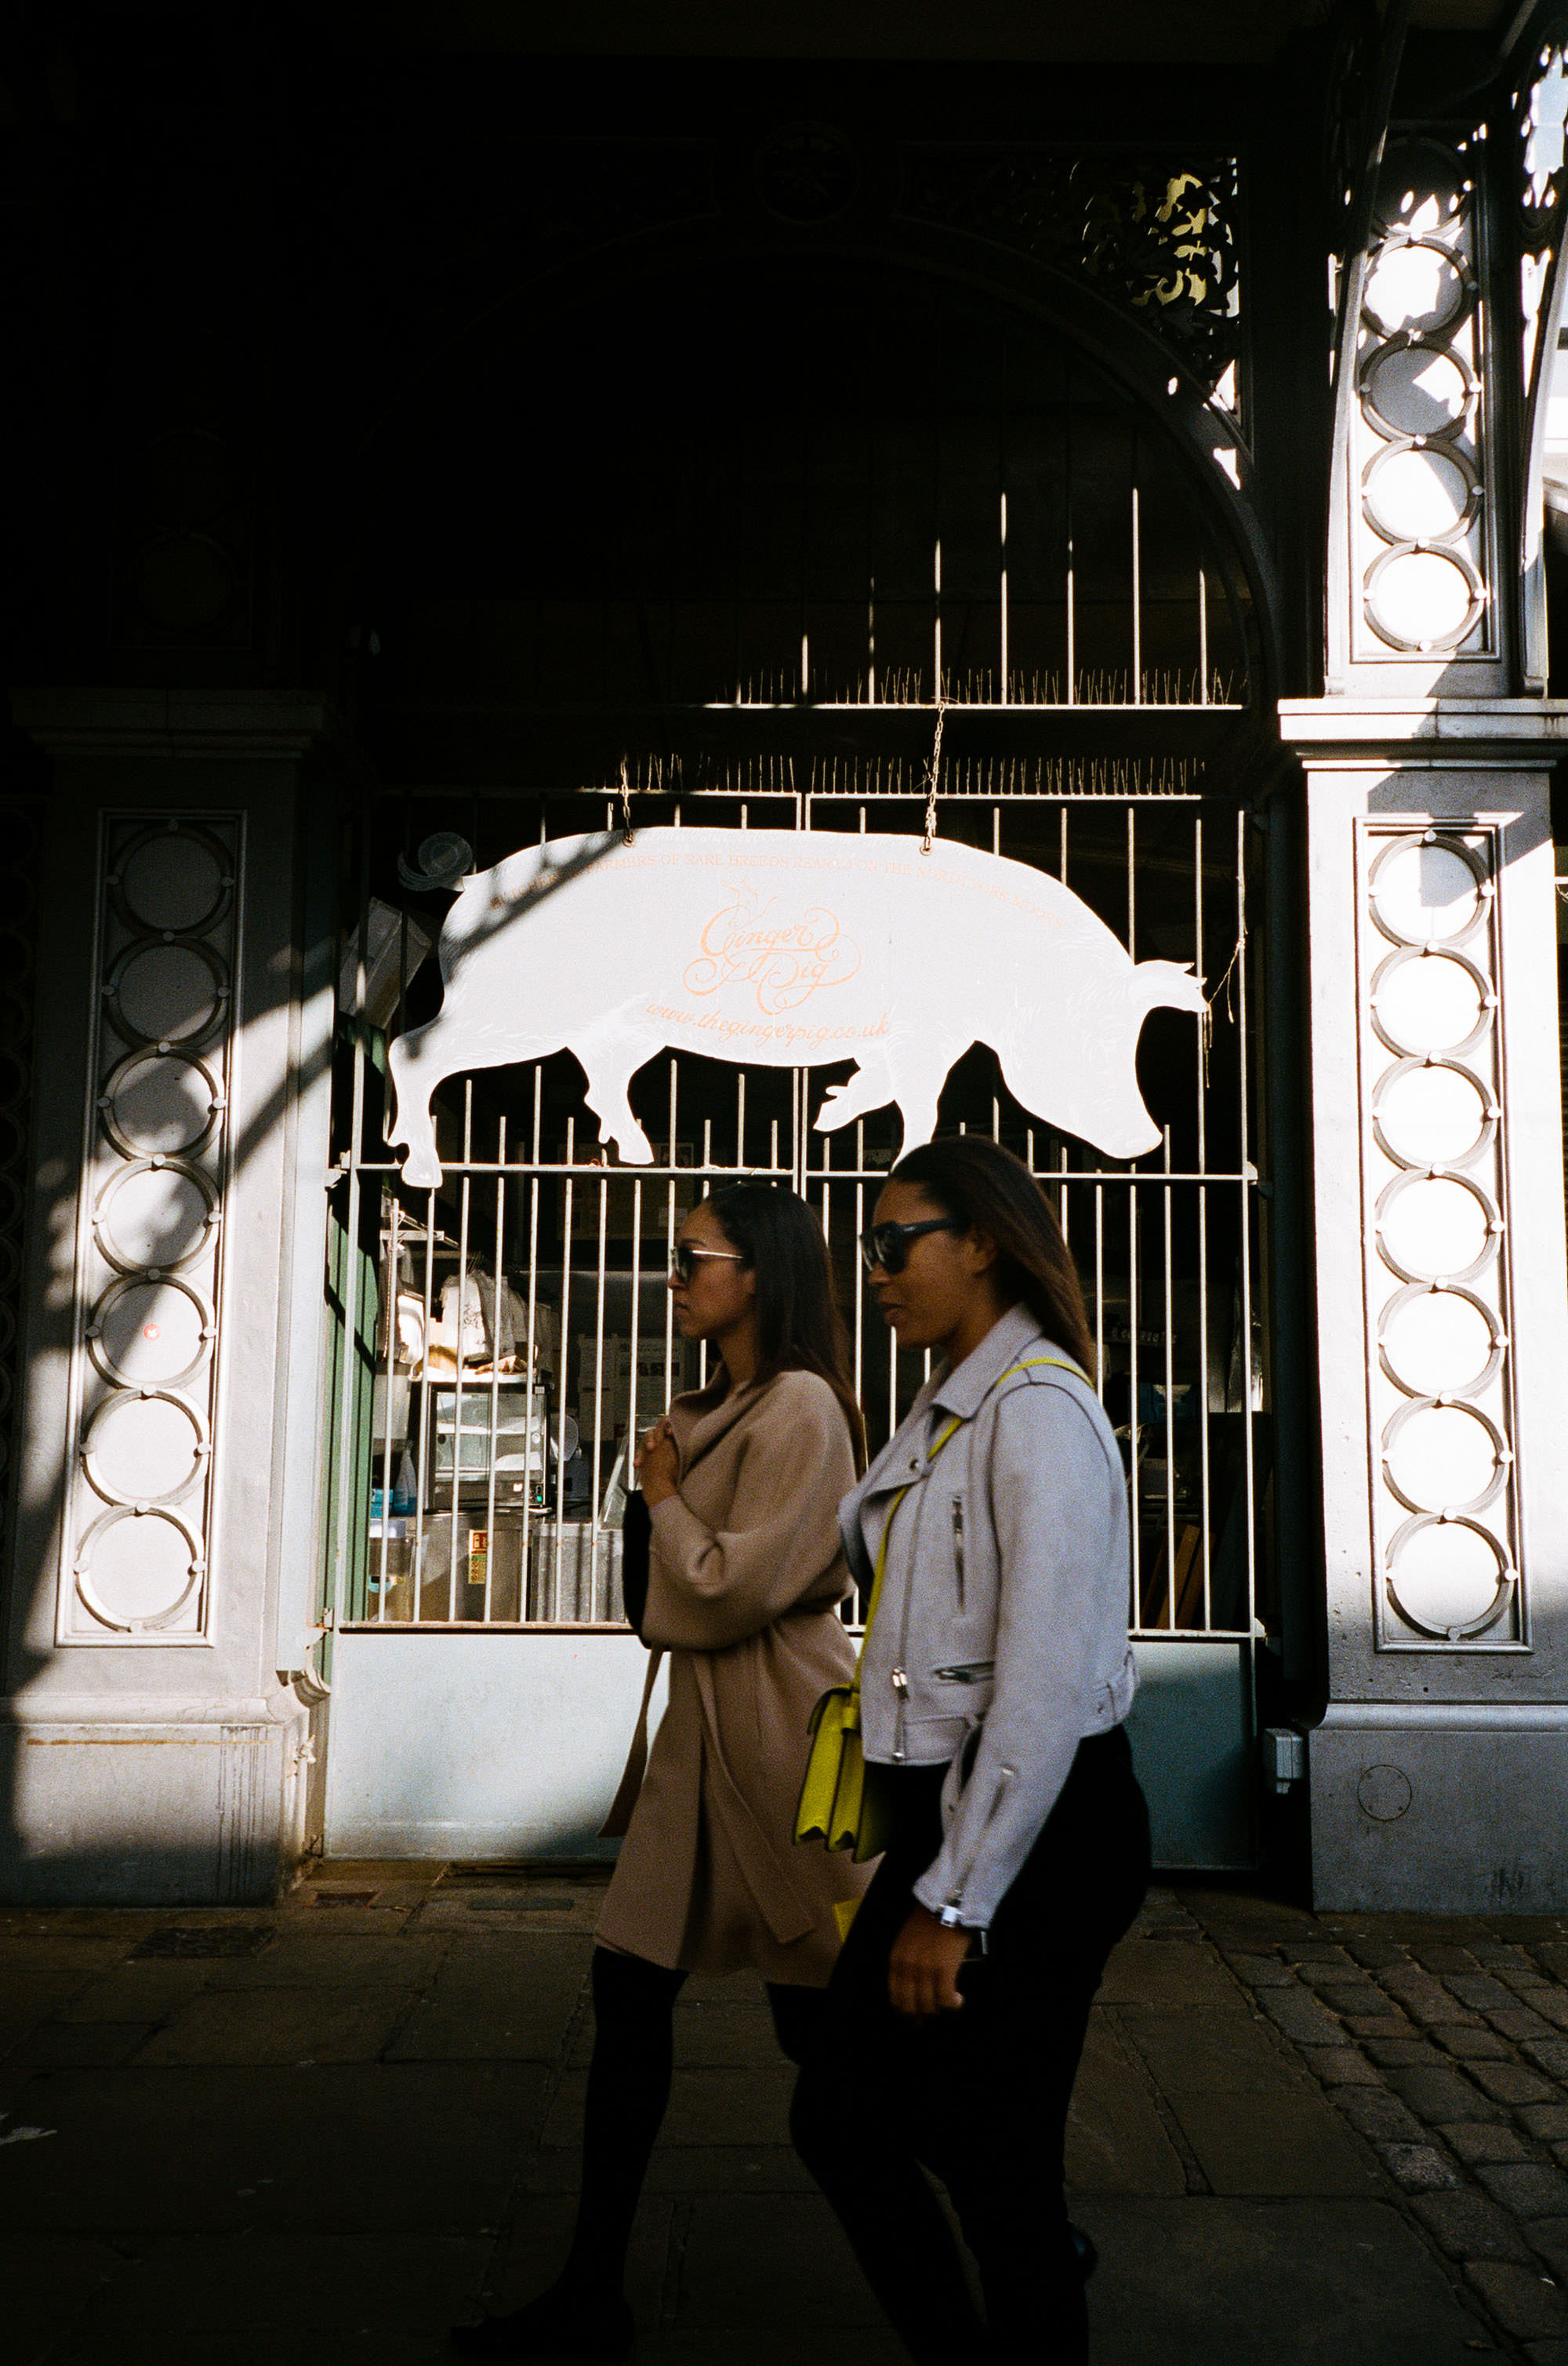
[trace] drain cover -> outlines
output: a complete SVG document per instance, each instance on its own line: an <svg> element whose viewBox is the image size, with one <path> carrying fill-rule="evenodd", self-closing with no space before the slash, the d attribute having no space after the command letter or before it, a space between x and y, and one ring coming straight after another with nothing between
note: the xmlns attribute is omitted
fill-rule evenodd
<svg viewBox="0 0 1568 2366"><path fill-rule="evenodd" d="M235 1958L252 1956L263 1951L276 1934L274 1926L240 1925L207 1928L166 1927L151 1933L133 1952L132 1959L166 1958Z"/></svg>

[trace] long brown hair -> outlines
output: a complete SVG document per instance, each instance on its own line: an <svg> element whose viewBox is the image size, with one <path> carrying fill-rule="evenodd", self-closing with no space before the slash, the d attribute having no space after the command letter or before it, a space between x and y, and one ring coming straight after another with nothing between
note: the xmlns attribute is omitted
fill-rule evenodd
<svg viewBox="0 0 1568 2366"><path fill-rule="evenodd" d="M755 1378L759 1384L788 1369L812 1370L828 1383L842 1407L850 1432L857 1473L866 1467L865 1427L854 1391L848 1337L837 1302L826 1243L806 1201L783 1187L742 1180L719 1188L706 1200L726 1236L755 1274L758 1361Z"/></svg>
<svg viewBox="0 0 1568 2366"><path fill-rule="evenodd" d="M1080 1279L1057 1220L1035 1177L1015 1155L990 1139L969 1135L946 1138L913 1150L893 1166L888 1179L915 1185L946 1214L990 1236L999 1249L1001 1282L1032 1313L1043 1332L1093 1376L1094 1351Z"/></svg>

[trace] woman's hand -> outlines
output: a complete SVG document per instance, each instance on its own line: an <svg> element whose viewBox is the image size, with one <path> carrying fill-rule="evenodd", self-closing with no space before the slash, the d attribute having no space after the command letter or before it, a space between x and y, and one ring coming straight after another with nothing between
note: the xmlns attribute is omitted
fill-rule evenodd
<svg viewBox="0 0 1568 2366"><path fill-rule="evenodd" d="M650 1510L678 1493L678 1451L671 1426L666 1416L646 1431L636 1451L633 1461L644 1494Z"/></svg>
<svg viewBox="0 0 1568 2366"><path fill-rule="evenodd" d="M964 2000L957 1985L957 1973L971 1950L974 1933L965 1929L944 1926L924 1905L913 1905L890 1951L889 1961L889 1996L895 2011L919 2021L962 2008Z"/></svg>

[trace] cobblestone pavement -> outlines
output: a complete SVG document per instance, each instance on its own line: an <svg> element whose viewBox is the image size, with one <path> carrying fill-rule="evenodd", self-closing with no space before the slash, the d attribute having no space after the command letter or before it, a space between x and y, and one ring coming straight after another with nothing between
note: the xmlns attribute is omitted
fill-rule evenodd
<svg viewBox="0 0 1568 2366"><path fill-rule="evenodd" d="M1537 2366L1568 2364L1568 1919L1309 1914L1252 1897L1192 1891L1168 1911L1192 1920L1307 2067L1344 2121L1370 2144L1417 2218L1479 2296L1494 2325Z"/></svg>
<svg viewBox="0 0 1568 2366"><path fill-rule="evenodd" d="M275 1909L0 1913L0 2350L24 2366L434 2366L449 2322L536 2292L558 2266L569 2229L591 2021L586 1982L603 1874L335 1864ZM1074 2101L1068 2162L1073 2207L1103 2253L1092 2293L1093 2366L1467 2366L1478 2357L1568 2364L1568 1925L1315 1917L1249 1892L1159 1891L1107 1970ZM676 2090L635 2232L630 2282L644 2366L898 2366L901 2354L787 2140L790 2068L777 2055L760 1987L745 1978L691 1981L678 2009Z"/></svg>

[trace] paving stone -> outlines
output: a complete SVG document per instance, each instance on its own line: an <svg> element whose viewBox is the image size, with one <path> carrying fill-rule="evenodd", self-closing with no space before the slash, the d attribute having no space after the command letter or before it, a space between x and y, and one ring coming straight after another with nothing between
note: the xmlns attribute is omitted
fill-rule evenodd
<svg viewBox="0 0 1568 2366"><path fill-rule="evenodd" d="M1355 2085L1382 2086L1384 2075L1353 2046L1301 2045L1301 2056L1318 2081L1326 2087L1340 2089Z"/></svg>
<svg viewBox="0 0 1568 2366"><path fill-rule="evenodd" d="M1466 2262L1465 2276L1506 2330L1521 2341L1562 2335L1568 2330L1568 2301L1556 2284L1548 2282L1537 2270L1505 2261L1482 2260Z"/></svg>
<svg viewBox="0 0 1568 2366"><path fill-rule="evenodd" d="M1394 2000L1413 2019L1427 2026L1474 2022L1475 2016L1439 1981L1413 1970L1385 1973L1378 1984L1384 1993Z"/></svg>
<svg viewBox="0 0 1568 2366"><path fill-rule="evenodd" d="M1531 2222L1528 2231L1530 2243L1551 2270L1563 2282L1568 2283L1568 2217L1547 2217Z"/></svg>
<svg viewBox="0 0 1568 2366"><path fill-rule="evenodd" d="M662 2145L671 2147L789 2146L789 2108L796 2077L794 2066L777 2058L769 2072L755 2067L742 2070L722 2067L688 2069L676 2079L661 2138ZM543 2146L569 2148L575 2161L581 2128L587 2075L573 2071L563 2077L540 2136Z"/></svg>
<svg viewBox="0 0 1568 2366"><path fill-rule="evenodd" d="M1295 1986L1295 1976L1292 1970L1274 1957L1226 1952L1226 1961L1238 1978L1252 1988L1291 1988Z"/></svg>
<svg viewBox="0 0 1568 2366"><path fill-rule="evenodd" d="M1406 1951L1396 1944L1384 1940L1357 1936L1347 1940L1347 1951L1357 1964L1369 1970L1379 1971L1406 1965L1408 1961Z"/></svg>
<svg viewBox="0 0 1568 2366"><path fill-rule="evenodd" d="M1206 2017L1150 2011L1127 2015L1123 2026L1161 2090L1170 2096L1194 2091L1214 2095L1240 2095L1301 2089L1301 2074L1295 2064L1251 2015L1227 2014ZM1338 2038L1338 2025L1323 2017L1331 2036Z"/></svg>
<svg viewBox="0 0 1568 2366"><path fill-rule="evenodd" d="M1561 2080L1568 2080L1568 2037L1551 2037L1522 2040L1520 2049L1529 2061L1552 2078Z"/></svg>
<svg viewBox="0 0 1568 2366"><path fill-rule="evenodd" d="M1437 2132L1465 2163L1527 2161L1533 2157L1516 2129L1507 2125L1462 2122L1440 2127Z"/></svg>
<svg viewBox="0 0 1568 2366"><path fill-rule="evenodd" d="M1439 2028L1434 2032L1435 2041L1442 2049L1455 2058L1467 2062L1483 2061L1512 2062L1515 2058L1511 2049L1502 2037L1490 2029L1462 2026Z"/></svg>
<svg viewBox="0 0 1568 2366"><path fill-rule="evenodd" d="M1503 2206L1521 2220L1568 2214L1568 2180L1560 2169L1537 2162L1477 2165L1476 2175L1480 2183Z"/></svg>
<svg viewBox="0 0 1568 2366"><path fill-rule="evenodd" d="M1476 1960L1485 1970L1498 1972L1515 1969L1529 1971L1532 1968L1529 1955L1522 1944L1490 1942L1476 1942L1471 1949Z"/></svg>
<svg viewBox="0 0 1568 2366"><path fill-rule="evenodd" d="M1568 2338L1558 2338L1540 2341L1529 2342L1525 2345L1525 2355L1532 2366L1568 2366Z"/></svg>
<svg viewBox="0 0 1568 2366"><path fill-rule="evenodd" d="M1198 2008L1206 2011L1245 2011L1245 2004L1226 1969L1205 1944L1181 1945L1147 1941L1124 1941L1112 1954L1096 2000L1103 2005L1164 2010Z"/></svg>
<svg viewBox="0 0 1568 2366"><path fill-rule="evenodd" d="M1568 2141L1551 2141L1549 2147L1559 2165L1568 2169Z"/></svg>
<svg viewBox="0 0 1568 2366"><path fill-rule="evenodd" d="M1080 2214L1100 2248L1101 2264L1090 2292L1095 2366L1478 2366L1465 2341L1478 2333L1478 2316L1451 2289L1448 2275L1394 2201L1304 2200L1283 2211L1275 2203L1204 2197L1187 2201L1098 2203ZM757 2366L747 2352L726 2360L724 2366Z"/></svg>
<svg viewBox="0 0 1568 2366"><path fill-rule="evenodd" d="M1561 1942L1533 1944L1529 1953L1557 1980L1568 1983L1568 1943Z"/></svg>
<svg viewBox="0 0 1568 2366"><path fill-rule="evenodd" d="M1345 2025L1350 2034L1361 2041L1397 2042L1402 2038L1413 2037L1415 2034L1411 2024L1401 2014L1386 2013L1377 2016L1346 2015Z"/></svg>
<svg viewBox="0 0 1568 2366"><path fill-rule="evenodd" d="M1412 1945L1410 1952L1415 1961L1426 1971L1440 1975L1474 1973L1476 1966L1475 1958L1467 1947L1450 1943L1422 1939Z"/></svg>
<svg viewBox="0 0 1568 2366"><path fill-rule="evenodd" d="M1518 2064L1474 2062L1469 2066L1470 2073L1485 2093L1501 2102L1516 2105L1544 2101L1551 2098L1553 2090L1550 2080L1539 2071Z"/></svg>
<svg viewBox="0 0 1568 2366"><path fill-rule="evenodd" d="M105 2024L48 2022L38 2024L6 2056L6 2067L56 2068L112 2066L128 2060L154 2033L154 2025L115 2022Z"/></svg>
<svg viewBox="0 0 1568 2366"><path fill-rule="evenodd" d="M1544 1982L1527 1983L1521 1979L1516 1986L1515 1991L1521 2008L1529 2009L1560 2031L1568 2030L1568 1992Z"/></svg>
<svg viewBox="0 0 1568 2366"><path fill-rule="evenodd" d="M1528 2133L1543 2140L1568 2139L1568 2102L1554 2101L1521 2107L1518 2112L1518 2121Z"/></svg>
<svg viewBox="0 0 1568 2366"><path fill-rule="evenodd" d="M1313 2089L1295 2096L1254 2094L1242 2099L1212 2093L1188 2092L1170 2097L1171 2107L1215 2193L1225 2195L1322 2196L1376 2192L1376 2182L1368 2165L1332 2112Z"/></svg>
<svg viewBox="0 0 1568 2366"><path fill-rule="evenodd" d="M813 2345L812 2337L836 2325L882 2327L887 2323L825 2199L819 2194L788 2196L716 2194L699 2196L693 2207L682 2272L683 2295L678 2322L683 2326L745 2326L772 2322L795 2328L802 2352Z"/></svg>
<svg viewBox="0 0 1568 2366"><path fill-rule="evenodd" d="M125 2269L124 2256L108 2243L44 2235L0 2235L0 2290L5 2295L6 2354L26 2365L58 2352L58 2345L103 2286Z"/></svg>
<svg viewBox="0 0 1568 2366"><path fill-rule="evenodd" d="M145 2063L193 2065L252 2063L280 2066L373 2060L382 2050L413 2001L394 1992L374 1991L364 1997L332 1990L273 1989L255 1991L205 1991L195 1998L145 2044L140 2057Z"/></svg>
<svg viewBox="0 0 1568 2366"><path fill-rule="evenodd" d="M366 2335L378 2341L390 2332L420 2333L428 2345L443 2338L448 2324L470 2316L494 2242L480 2236L363 2230L349 2243L324 2242L315 2231L252 2227L227 2236L172 2236L154 2241L102 2292L62 2352L62 2366L106 2366L151 2327L174 2346L201 2335L266 2337L286 2356L291 2335L302 2326L312 2329L322 2360L370 2354Z"/></svg>
<svg viewBox="0 0 1568 2366"><path fill-rule="evenodd" d="M1381 2067L1388 2068L1445 2067L1445 2056L1428 2041L1417 2037L1391 2040L1372 2039L1367 2041L1364 2049L1370 2058Z"/></svg>
<svg viewBox="0 0 1568 2366"><path fill-rule="evenodd" d="M1495 2120L1503 2115L1495 2101L1480 2094L1462 2075L1451 2069L1389 2068L1388 2082L1428 2125L1458 2120Z"/></svg>
<svg viewBox="0 0 1568 2366"><path fill-rule="evenodd" d="M1281 1946L1281 1955L1286 1962L1302 1966L1347 1966L1351 1960L1347 1951L1339 1945L1321 1941L1309 1942L1287 1942Z"/></svg>
<svg viewBox="0 0 1568 2366"><path fill-rule="evenodd" d="M506 1933L491 1937L456 1940L431 1987L406 2019L388 2052L393 2060L552 2060L557 2053L587 1982L590 1947L566 1934Z"/></svg>
<svg viewBox="0 0 1568 2366"><path fill-rule="evenodd" d="M1259 1992L1259 2001L1271 2021L1295 2043L1305 2045L1340 2045L1343 2034L1336 2020L1305 1991L1267 1989Z"/></svg>
<svg viewBox="0 0 1568 2366"><path fill-rule="evenodd" d="M1313 1983L1315 1992L1322 2003L1339 2016L1387 2016L1387 2002L1374 1984L1369 1981L1352 1982L1337 1979L1331 1982Z"/></svg>
<svg viewBox="0 0 1568 2366"><path fill-rule="evenodd" d="M1554 2034L1551 2023L1535 2009L1517 2001L1513 2006L1491 2013L1488 2017L1494 2029L1506 2037L1517 2041L1531 2038L1551 2038Z"/></svg>
<svg viewBox="0 0 1568 2366"><path fill-rule="evenodd" d="M1083 2192L1181 2195L1186 2191L1187 2170L1166 2129L1144 2075L1133 2066L1109 2013L1093 2013L1069 2112L1066 2150L1068 2181Z"/></svg>
<svg viewBox="0 0 1568 2366"><path fill-rule="evenodd" d="M518 2174L519 2152L543 2105L548 2075L542 2067L521 2063L357 2064L310 2068L144 2067L140 2061L119 2069L33 2074L4 2099L17 2122L55 2128L52 2140L0 2149L0 2223L14 2231L116 2230L117 2239L162 2232L236 2231L249 2224L305 2227L331 2252L361 2229L467 2233L498 2224Z"/></svg>
<svg viewBox="0 0 1568 2366"><path fill-rule="evenodd" d="M1451 2162L1430 2145L1416 2143L1379 2143L1376 2148L1385 2166L1406 2191L1429 2191L1457 2187L1461 2181Z"/></svg>
<svg viewBox="0 0 1568 2366"><path fill-rule="evenodd" d="M209 1987L236 1989L281 1987L377 1988L420 1990L430 1988L454 1944L444 1932L412 1932L394 1938L341 1931L334 1921L331 1928L284 1929L273 1945L258 1957L213 1965L207 1975Z"/></svg>
<svg viewBox="0 0 1568 2366"><path fill-rule="evenodd" d="M62 2021L124 2022L158 2024L167 2020L207 1986L215 1965L197 1961L140 1961L128 1960L82 1985L56 2016Z"/></svg>
<svg viewBox="0 0 1568 2366"><path fill-rule="evenodd" d="M1469 1976L1450 1976L1445 1983L1449 1989L1474 2011L1487 2014L1510 2009L1515 2001L1513 1992L1499 1981L1481 1973Z"/></svg>
<svg viewBox="0 0 1568 2366"><path fill-rule="evenodd" d="M1446 2253L1459 2259L1492 2259L1529 2262L1530 2249L1511 2218L1490 2197L1466 2188L1452 2191L1416 2197L1412 2205Z"/></svg>
<svg viewBox="0 0 1568 2366"><path fill-rule="evenodd" d="M1383 2090L1351 2087L1334 2090L1329 2099L1361 2134L1372 2140L1417 2142L1426 2135L1423 2124L1399 2098ZM1444 2131L1445 2136L1451 2136L1451 2131Z"/></svg>

